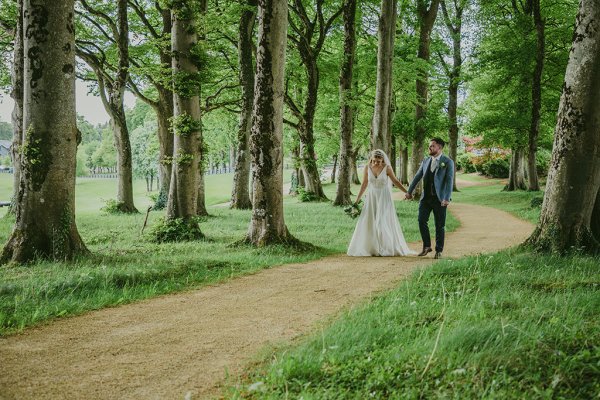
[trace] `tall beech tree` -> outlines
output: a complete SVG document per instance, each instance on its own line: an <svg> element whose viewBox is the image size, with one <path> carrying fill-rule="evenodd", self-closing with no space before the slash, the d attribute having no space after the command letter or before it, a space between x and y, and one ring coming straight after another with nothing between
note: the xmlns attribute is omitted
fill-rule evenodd
<svg viewBox="0 0 600 400"><path fill-rule="evenodd" d="M139 28L135 30L136 35L145 36L147 42L151 44L151 51L135 50L129 54L131 62L136 74L130 74L129 86L137 97L152 107L156 114L158 128L157 130L159 146L159 195L156 206L160 207L165 205L168 196L170 184L174 137L169 122L173 115L173 94L171 88L171 56L170 52L171 14L169 9L161 6L159 2L149 5L138 0L129 0L128 4L138 18Z"/></svg>
<svg viewBox="0 0 600 400"><path fill-rule="evenodd" d="M440 0L417 0L417 9L419 29L419 44L417 57L422 61L421 67L418 68L418 75L416 81L416 89L415 132L412 149L411 170L411 175L416 174L423 157L425 140L427 133L426 127L428 96L429 63L430 57L431 33L437 16Z"/></svg>
<svg viewBox="0 0 600 400"><path fill-rule="evenodd" d="M320 79L319 74L318 60L327 36L333 23L343 11L342 6L334 10L326 20L323 8L325 0L315 0L314 9L314 16L311 18L302 0L293 0L290 4L290 14L289 25L291 29L289 39L297 49L305 69L307 81L303 105L298 105L294 98L286 92L285 102L298 122L286 121L297 130L300 138L300 160L303 173L305 190L314 195L315 199L326 199L321 183L316 161L314 130L314 120L318 97L319 83Z"/></svg>
<svg viewBox="0 0 600 400"><path fill-rule="evenodd" d="M125 90L129 79L129 33L127 0L117 0L116 7L116 16L104 11L106 5L93 3L87 0L79 0L82 10L78 13L82 19L97 30L95 34L102 38L106 45L116 47L117 60L111 60L103 46L90 37L77 41L77 55L88 64L94 72L99 94L105 109L110 117L110 122L117 151L117 172L118 178L117 205L119 212L132 213L138 212L133 202L133 186L132 177L133 171L130 139L125 116L124 103Z"/></svg>
<svg viewBox="0 0 600 400"><path fill-rule="evenodd" d="M189 233L188 237L201 237L202 235L196 219L200 162L200 142L201 116L199 96L200 87L199 61L197 57L198 36L196 25L196 16L199 11L197 2L190 0L181 0L172 3L171 7L172 19L172 32L171 30L174 110L174 116L172 120L172 129L174 133L174 150L171 182L167 208L167 217L166 224L177 224L176 220L182 220L186 229Z"/></svg>
<svg viewBox="0 0 600 400"><path fill-rule="evenodd" d="M286 0L258 0L258 15L259 23L255 90L252 120L251 143L253 185L252 214L246 241L256 246L261 246L278 243L288 243L295 240L289 233L284 221L283 204L283 104L286 43L288 19L288 9Z"/></svg>
<svg viewBox="0 0 600 400"><path fill-rule="evenodd" d="M339 85L340 111L340 143L338 177L336 192L336 196L333 204L338 206L351 204L350 192L350 188L352 169L352 138L354 127L354 109L352 93L353 93L353 68L356 50L356 16L357 0L345 0L343 8L344 34L344 46L342 64L340 72Z"/></svg>
<svg viewBox="0 0 600 400"><path fill-rule="evenodd" d="M237 136L238 142L231 202L231 208L242 209L248 209L252 208L249 190L250 164L249 139L252 123L252 105L254 96L253 33L256 17L256 0L247 0L246 5L241 14L239 24L238 52L239 78L242 91L241 96L241 108Z"/></svg>
<svg viewBox="0 0 600 400"><path fill-rule="evenodd" d="M14 29L13 62L11 72L11 97L14 101L13 112L12 110L11 119L13 130L13 137L11 151L11 155L13 162L13 194L10 208L10 212L16 215L19 204L17 200L17 196L20 184L21 173L19 152L23 138L23 100L24 80L23 25L23 0L17 0L16 5L16 20L14 25ZM6 28L13 29L11 26Z"/></svg>
<svg viewBox="0 0 600 400"><path fill-rule="evenodd" d="M374 111L371 130L371 149L381 149L389 155L392 149L391 124L391 115L392 89L393 85L392 72L397 9L396 4L396 0L382 0L378 31L377 70L377 78Z"/></svg>
<svg viewBox="0 0 600 400"><path fill-rule="evenodd" d="M600 53L600 3L595 0L580 0L576 24L558 112L551 163L539 224L528 242L539 250L563 253L573 250L596 254L600 252L600 134Z"/></svg>
<svg viewBox="0 0 600 400"><path fill-rule="evenodd" d="M15 226L0 256L0 262L14 261L22 264L40 257L58 260L71 259L87 250L78 232L75 221L75 182L76 152L78 140L75 106L75 55L74 0L25 0L23 6L23 43L24 65L23 116L24 136L20 153L21 179L15 201L19 203L17 209Z"/></svg>
<svg viewBox="0 0 600 400"><path fill-rule="evenodd" d="M462 36L462 20L463 14L466 4L466 0L453 1L453 9L449 12L445 0L440 2L443 13L444 21L452 40L452 56L453 62L452 66L447 66L443 57L440 58L449 80L448 89L449 100L448 100L449 138L448 149L449 147L449 157L453 160L457 160L458 136L459 131L457 118L458 104L458 91L461 80L462 56L461 52ZM453 190L457 192L456 180L454 180L453 186ZM455 170L458 164L455 163Z"/></svg>
<svg viewBox="0 0 600 400"><path fill-rule="evenodd" d="M540 190L536 160L536 156L540 131L542 100L542 83L545 55L545 20L541 14L540 0L528 0L531 6L531 11L536 32L536 42L535 63L532 80L531 126L529 131L528 166L529 190L536 191Z"/></svg>

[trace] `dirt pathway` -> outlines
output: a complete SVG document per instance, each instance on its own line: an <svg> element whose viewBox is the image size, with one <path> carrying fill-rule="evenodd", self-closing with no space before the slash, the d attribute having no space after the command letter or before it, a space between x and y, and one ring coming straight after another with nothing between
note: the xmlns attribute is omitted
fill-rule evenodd
<svg viewBox="0 0 600 400"><path fill-rule="evenodd" d="M281 266L214 286L89 313L85 315L56 321L0 340L0 399L162 399L205 398L214 392L226 374L238 375L257 352L266 346L284 343L315 328L318 324L347 307L377 292L391 287L418 267L428 264L434 260L414 257L364 258L333 256L314 262ZM533 229L531 225L497 209L463 204L452 204L450 211L461 221L461 227L447 236L445 256L452 257L494 251L514 245L524 240ZM411 245L416 251L419 243Z"/></svg>

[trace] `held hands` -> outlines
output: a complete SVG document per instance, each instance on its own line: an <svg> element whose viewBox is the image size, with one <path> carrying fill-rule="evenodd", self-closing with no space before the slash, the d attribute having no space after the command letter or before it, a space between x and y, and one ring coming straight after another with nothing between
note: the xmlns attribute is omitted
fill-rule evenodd
<svg viewBox="0 0 600 400"><path fill-rule="evenodd" d="M406 191L405 198L406 200L410 200L414 197L413 196L411 193L407 192Z"/></svg>
<svg viewBox="0 0 600 400"><path fill-rule="evenodd" d="M445 207L449 205L449 201L445 200L442 200L444 201L441 201L441 206Z"/></svg>

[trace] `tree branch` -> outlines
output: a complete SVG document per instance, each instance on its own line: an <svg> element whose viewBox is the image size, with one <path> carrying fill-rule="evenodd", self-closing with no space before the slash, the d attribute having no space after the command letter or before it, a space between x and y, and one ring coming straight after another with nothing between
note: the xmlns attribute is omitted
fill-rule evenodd
<svg viewBox="0 0 600 400"><path fill-rule="evenodd" d="M91 7L87 2L87 0L79 0L80 4L91 14L101 18L105 20L112 31L115 39L119 36L119 31L116 24L115 23L110 16Z"/></svg>
<svg viewBox="0 0 600 400"><path fill-rule="evenodd" d="M162 36L158 34L146 16L146 14L142 7L139 4L137 0L128 0L129 5L135 12L151 34L153 38L158 39Z"/></svg>

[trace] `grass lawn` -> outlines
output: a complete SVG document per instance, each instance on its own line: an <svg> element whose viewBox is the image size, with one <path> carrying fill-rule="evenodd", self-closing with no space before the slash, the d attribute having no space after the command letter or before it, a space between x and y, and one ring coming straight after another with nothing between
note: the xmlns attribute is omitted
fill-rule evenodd
<svg viewBox="0 0 600 400"><path fill-rule="evenodd" d="M164 244L156 244L140 233L145 215L108 215L98 211L103 204L101 200L113 197L116 190L108 179L79 179L77 185L77 226L92 255L72 263L40 262L25 266L4 266L0 268L0 335L7 334L55 317L77 314L91 310L196 287L277 265L313 260L327 255L345 252L356 222L344 214L343 210L328 203L299 203L296 198L286 197L284 202L286 223L291 233L301 240L318 246L311 251L301 252L282 247L255 249L248 246L230 246L245 236L250 219L250 211L231 210L220 206L208 206L211 216L201 223L201 229L208 239L204 241ZM408 241L415 241L420 239L416 218L418 203L402 201L395 203ZM207 176L207 204L220 203L229 199L231 175ZM4 243L9 236L13 221L7 218L0 218L0 242ZM143 182L136 181L136 205L141 211L146 206ZM163 215L164 211L152 211L149 217L148 230ZM9 176L0 175L0 189L10 188ZM459 225L455 219L449 218L447 228L450 232ZM336 185L326 185L325 192L332 197Z"/></svg>
<svg viewBox="0 0 600 400"><path fill-rule="evenodd" d="M331 325L298 345L278 352L251 373L243 383L230 390L228 398L281 399L418 399L441 398L468 399L585 399L598 398L600 391L600 277L597 258L585 257L556 258L521 252L506 251L493 255L437 263L406 280L395 289L343 315Z"/></svg>
<svg viewBox="0 0 600 400"><path fill-rule="evenodd" d="M551 398L590 399L600 395L600 258L581 256L560 257L530 253L525 249L513 249L490 255L442 261L416 273L393 290L346 312L328 326L294 346L280 349L258 364L244 379L227 389L227 398L280 399L415 399L442 398L547 399ZM501 191L502 185L465 188L454 200L498 207L535 223L539 215L539 208L530 208L530 199L540 193L510 193Z"/></svg>
<svg viewBox="0 0 600 400"><path fill-rule="evenodd" d="M472 203L492 207L503 210L531 223L536 224L539 217L540 207L531 207L531 200L535 198L543 197L543 192L537 192L522 191L508 192L502 190L505 185L499 184L492 184L483 186L474 186L462 189L461 191L453 194L453 200L459 202Z"/></svg>

